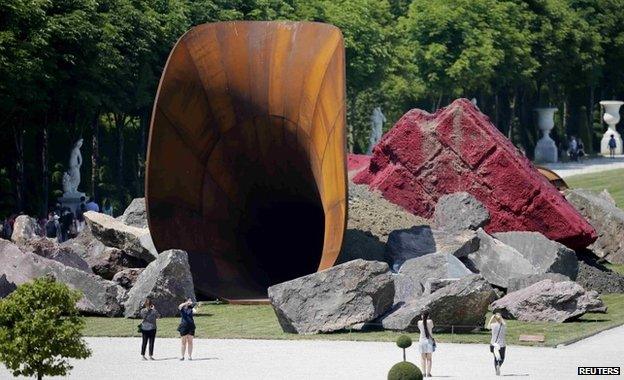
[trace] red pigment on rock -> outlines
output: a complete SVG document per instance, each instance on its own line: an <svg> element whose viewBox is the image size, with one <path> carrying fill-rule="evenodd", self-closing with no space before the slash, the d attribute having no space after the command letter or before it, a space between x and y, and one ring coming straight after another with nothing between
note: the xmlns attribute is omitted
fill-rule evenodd
<svg viewBox="0 0 624 380"><path fill-rule="evenodd" d="M574 249L582 249L597 239L596 231L537 170L490 121L488 117L481 113L468 99L458 99L448 106L432 114L416 109L409 111L383 137L374 149L368 168L360 171L354 178L354 183L367 184L372 188L380 190L385 198L417 215L428 218L432 216L437 200L443 195L461 191L465 191L473 195L487 207L491 215L491 221L485 228L487 232L516 231L537 231Z"/></svg>
<svg viewBox="0 0 624 380"><path fill-rule="evenodd" d="M347 166L348 172L354 172L354 171L358 172L364 169L368 166L370 162L371 156L367 155L359 154L347 154Z"/></svg>

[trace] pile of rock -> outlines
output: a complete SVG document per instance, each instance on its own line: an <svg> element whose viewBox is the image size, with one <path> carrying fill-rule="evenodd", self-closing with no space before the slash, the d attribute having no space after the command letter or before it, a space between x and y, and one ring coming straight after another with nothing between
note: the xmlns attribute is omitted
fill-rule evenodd
<svg viewBox="0 0 624 380"><path fill-rule="evenodd" d="M300 333L330 332L355 326L405 331L413 331L422 312L427 311L435 318L437 329L458 331L479 329L483 327L488 310L499 309L509 318L531 321L551 321L562 322L578 318L587 312L606 312L606 308L595 291L585 289L574 281L582 271L576 253L564 245L549 239L538 232L514 231L489 234L482 229L491 216L482 203L468 193L463 192L442 197L430 225L403 226L387 233L387 242L377 237L374 257L364 254L360 258L317 273L274 286L269 289L269 297L284 331ZM362 230L363 234L375 236L371 231Z"/></svg>
<svg viewBox="0 0 624 380"><path fill-rule="evenodd" d="M144 200L140 199L133 202L119 220L96 212L85 212L87 226L78 237L59 244L54 240L39 236L36 230L36 223L27 216L19 216L13 236L13 242L0 239L0 297L8 296L18 285L44 275L50 275L69 286L82 292L83 296L76 306L82 313L95 315L137 317L141 306L146 298L152 298L162 316L177 316L177 306L188 298L195 299L193 282L186 252L178 250L169 250L159 254L154 247L147 225Z"/></svg>

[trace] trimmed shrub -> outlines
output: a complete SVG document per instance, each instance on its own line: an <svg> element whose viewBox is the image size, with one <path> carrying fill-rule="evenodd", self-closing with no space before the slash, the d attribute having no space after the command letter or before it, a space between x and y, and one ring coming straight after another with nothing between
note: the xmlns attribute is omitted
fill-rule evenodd
<svg viewBox="0 0 624 380"><path fill-rule="evenodd" d="M396 364L391 368L388 374L388 380L423 380L423 375L419 368L411 362L404 361Z"/></svg>
<svg viewBox="0 0 624 380"><path fill-rule="evenodd" d="M403 349L405 349L411 346L412 344L412 340L409 336L405 335L402 335L398 337L396 342L397 346Z"/></svg>

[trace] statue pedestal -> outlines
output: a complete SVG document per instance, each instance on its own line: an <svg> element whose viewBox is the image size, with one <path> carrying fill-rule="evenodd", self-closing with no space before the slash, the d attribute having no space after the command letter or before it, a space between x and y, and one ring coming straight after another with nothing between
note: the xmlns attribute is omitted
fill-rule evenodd
<svg viewBox="0 0 624 380"><path fill-rule="evenodd" d="M536 162L545 163L553 163L557 162L558 158L558 152L557 148L553 139L548 136L543 136L537 143L534 152L534 158Z"/></svg>
<svg viewBox="0 0 624 380"><path fill-rule="evenodd" d="M62 207L67 207L75 214L79 209L81 202L80 198L85 196L85 201L88 199L84 193L79 192L71 194L64 193L62 197L57 198L58 202L60 203Z"/></svg>
<svg viewBox="0 0 624 380"><path fill-rule="evenodd" d="M609 156L610 154L608 143L610 138L613 134L616 141L616 145L615 152L616 155L623 154L623 141L621 135L616 130L609 127L602 137L600 147L601 145L600 153L604 156Z"/></svg>

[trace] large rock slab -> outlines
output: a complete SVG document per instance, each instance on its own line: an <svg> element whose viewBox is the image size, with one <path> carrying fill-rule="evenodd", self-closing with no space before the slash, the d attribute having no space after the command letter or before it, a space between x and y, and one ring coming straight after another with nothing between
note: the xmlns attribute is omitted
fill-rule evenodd
<svg viewBox="0 0 624 380"><path fill-rule="evenodd" d="M472 195L466 192L459 192L451 194L443 195L437 202L433 216L433 227L439 229L451 232L458 232L466 230L475 230L486 225L490 220L490 216L486 207Z"/></svg>
<svg viewBox="0 0 624 380"><path fill-rule="evenodd" d="M101 253L96 256L91 257L87 259L88 264L93 272L103 278L108 280L112 280L115 274L127 268L134 268L148 266L145 261L129 255L124 251L117 248L107 247Z"/></svg>
<svg viewBox="0 0 624 380"><path fill-rule="evenodd" d="M39 237L39 226L35 218L30 217L27 215L19 215L15 220L11 237L12 241L18 244L22 244L26 243L30 240Z"/></svg>
<svg viewBox="0 0 624 380"><path fill-rule="evenodd" d="M424 293L428 280L457 279L471 275L473 273L457 258L453 254L433 253L406 261L394 277L395 287L394 305L403 302L409 302Z"/></svg>
<svg viewBox="0 0 624 380"><path fill-rule="evenodd" d="M68 245L59 245L55 239L51 239L44 237L36 237L19 246L20 249L27 252L31 252L40 256L57 261L67 266L72 267L89 273L93 273L88 263L76 252Z"/></svg>
<svg viewBox="0 0 624 380"><path fill-rule="evenodd" d="M435 329L439 331L469 331L483 327L489 305L497 297L493 289L480 275L472 275L460 279L428 295L415 299L411 302L398 305L386 315L379 319L384 329L414 332L418 331L417 322L424 311L428 311L433 316L435 323Z"/></svg>
<svg viewBox="0 0 624 380"><path fill-rule="evenodd" d="M474 231L449 232L433 229L426 225L421 225L406 229L396 230L391 232L387 243L387 260L392 266L393 270L398 270L405 261L414 258L434 253L446 253L454 255L457 257L464 257L471 253L476 251L479 247L479 239Z"/></svg>
<svg viewBox="0 0 624 380"><path fill-rule="evenodd" d="M5 297L11 293L17 288L15 284L7 280L6 274L2 274L1 276L0 274L0 298L4 298Z"/></svg>
<svg viewBox="0 0 624 380"><path fill-rule="evenodd" d="M74 238L66 241L60 244L60 247L67 248L76 253L83 259L88 260L93 257L95 257L102 253L106 247L103 243L96 239L91 232L90 228L87 226Z"/></svg>
<svg viewBox="0 0 624 380"><path fill-rule="evenodd" d="M480 228L477 232L480 242L479 249L475 252L470 254L462 260L470 270L480 273L489 283L506 289L510 278L529 276L536 273L532 264L519 252L515 249L490 236Z"/></svg>
<svg viewBox="0 0 624 380"><path fill-rule="evenodd" d="M575 252L560 243L550 240L540 233L536 232L505 232L492 235L497 239L507 245L515 249L534 266L535 273L560 273L574 280L578 273L578 260Z"/></svg>
<svg viewBox="0 0 624 380"><path fill-rule="evenodd" d="M150 263L138 277L134 285L129 291L127 300L124 304L125 308L124 317L137 318L146 299L150 298L162 317L171 317L179 315L177 306L189 298L195 300L194 287L187 254L185 251L173 249L161 253L156 260Z"/></svg>
<svg viewBox="0 0 624 380"><path fill-rule="evenodd" d="M508 283L507 292L510 293L527 287L544 280L549 279L555 282L571 281L570 277L557 273L543 273L541 274L529 275L529 276L513 278L509 279Z"/></svg>
<svg viewBox="0 0 624 380"><path fill-rule="evenodd" d="M574 249L584 248L598 238L594 229L537 170L491 122L468 99L460 99L432 114L416 109L407 112L374 148L369 166L354 177L355 183L368 185L372 188L380 190L385 198L417 215L428 218L433 215L436 203L443 195L463 191L468 192L485 205L492 217L484 229L490 233L506 231L537 231Z"/></svg>
<svg viewBox="0 0 624 380"><path fill-rule="evenodd" d="M124 288L129 289L133 287L137 280L139 276L144 270L146 268L126 268L116 273L111 280Z"/></svg>
<svg viewBox="0 0 624 380"><path fill-rule="evenodd" d="M394 294L394 284L387 264L382 262L359 260L353 260L332 268L269 287L268 295L283 331L292 333L307 334L336 331L358 323L371 321L386 312L392 305Z"/></svg>
<svg viewBox="0 0 624 380"><path fill-rule="evenodd" d="M120 221L127 225L140 228L148 228L148 225L146 207L145 198L134 198L121 216L117 217Z"/></svg>
<svg viewBox="0 0 624 380"><path fill-rule="evenodd" d="M158 255L158 253L152 241L149 229L129 226L105 214L89 211L84 214L87 223L93 235L106 246L120 249L126 252L127 254L149 262L153 261Z"/></svg>
<svg viewBox="0 0 624 380"><path fill-rule="evenodd" d="M591 224L596 230L598 234L598 238L589 248L598 256L612 263L619 264L624 264L624 210L617 207L608 193L605 194L583 189L567 190L566 197L574 206Z"/></svg>
<svg viewBox="0 0 624 380"><path fill-rule="evenodd" d="M573 281L556 282L550 279L546 279L523 289L510 293L491 304L490 309L500 311L504 318L525 321L538 321L563 322L576 319L589 311L606 312L606 308L596 291L587 291Z"/></svg>
<svg viewBox="0 0 624 380"><path fill-rule="evenodd" d="M56 261L39 256L29 252L23 252L15 245L5 240L0 239L0 276L5 275L8 282L19 285L39 277L50 275L71 288L81 291L83 295L76 305L78 309L85 314L102 315L111 317L121 315L123 309L122 305L126 292L123 288L112 282L78 269L66 266Z"/></svg>

